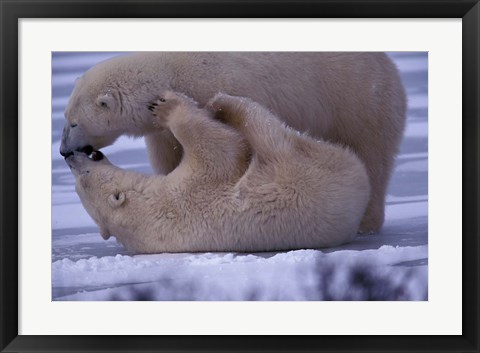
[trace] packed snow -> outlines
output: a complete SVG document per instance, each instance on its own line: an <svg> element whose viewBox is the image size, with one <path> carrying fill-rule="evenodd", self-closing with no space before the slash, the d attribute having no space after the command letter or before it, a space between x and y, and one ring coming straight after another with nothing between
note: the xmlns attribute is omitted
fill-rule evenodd
<svg viewBox="0 0 480 353"><path fill-rule="evenodd" d="M131 254L112 238L106 241L101 238L98 228L83 208L74 188L74 179L68 167L58 152L64 121L63 113L76 78L91 66L120 53L77 53L70 52L52 54L52 300L268 300L428 300L428 58L427 53L388 53L399 69L408 95L408 119L404 138L388 190L385 224L380 234L359 236L351 243L331 249L307 249L276 253L209 253L138 255ZM102 150L114 164L126 169L152 174L143 139L130 139L122 136L115 144Z"/></svg>

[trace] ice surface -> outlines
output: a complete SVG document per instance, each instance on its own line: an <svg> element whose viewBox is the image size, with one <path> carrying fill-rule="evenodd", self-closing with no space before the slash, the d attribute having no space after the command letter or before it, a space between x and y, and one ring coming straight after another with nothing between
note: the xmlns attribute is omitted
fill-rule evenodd
<svg viewBox="0 0 480 353"><path fill-rule="evenodd" d="M388 53L399 69L408 95L408 120L404 138L388 190L385 225L380 234L358 236L352 243L331 249L249 254L219 253L131 255L111 237L108 241L102 239L95 224L83 208L75 191L73 178L66 164L58 152L64 121L63 113L76 78L93 65L119 53L69 53L53 53L52 60L52 244L52 295L54 300L423 300L427 299L428 255L428 112L427 53ZM122 136L114 145L103 150L110 160L121 167L145 173L151 173L143 139L131 139Z"/></svg>

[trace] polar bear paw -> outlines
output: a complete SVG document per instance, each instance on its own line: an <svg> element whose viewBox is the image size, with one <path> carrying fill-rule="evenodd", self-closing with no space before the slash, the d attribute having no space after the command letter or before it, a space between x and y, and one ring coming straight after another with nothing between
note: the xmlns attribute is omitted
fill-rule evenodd
<svg viewBox="0 0 480 353"><path fill-rule="evenodd" d="M214 114L216 119L236 128L245 125L245 120L251 115L252 109L256 104L256 103L249 99L244 97L232 96L222 93L217 93L207 104L207 106L214 110Z"/></svg>
<svg viewBox="0 0 480 353"><path fill-rule="evenodd" d="M192 108L197 108L197 103L192 99L182 94L176 92L170 91L166 91L162 96L157 98L154 102L149 103L148 108L153 114L154 118L155 116L154 124L160 127L167 127L172 119L177 115L176 113L180 110L185 114L185 110L188 110Z"/></svg>

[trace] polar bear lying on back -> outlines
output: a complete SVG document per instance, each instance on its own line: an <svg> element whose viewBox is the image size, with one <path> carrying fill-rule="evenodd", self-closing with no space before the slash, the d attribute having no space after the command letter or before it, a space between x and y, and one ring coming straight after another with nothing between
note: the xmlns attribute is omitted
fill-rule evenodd
<svg viewBox="0 0 480 353"><path fill-rule="evenodd" d="M185 153L180 165L167 176L148 176L114 167L100 152L94 152L91 158L77 151L66 159L76 178L76 189L85 208L100 227L103 239L113 235L129 250L139 253L219 251L273 251L291 249L329 247L351 241L355 236L369 199L370 187L364 164L350 150L322 141L317 141L285 126L269 111L249 99L217 94L204 109L200 109L193 100L173 92L168 92L150 106L157 127L169 129L181 144Z"/></svg>

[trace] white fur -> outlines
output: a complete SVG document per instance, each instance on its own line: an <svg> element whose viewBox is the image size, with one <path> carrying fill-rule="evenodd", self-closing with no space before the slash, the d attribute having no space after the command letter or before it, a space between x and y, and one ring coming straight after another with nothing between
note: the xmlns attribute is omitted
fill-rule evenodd
<svg viewBox="0 0 480 353"><path fill-rule="evenodd" d="M329 247L350 241L354 238L368 201L370 188L367 174L362 162L349 150L324 141L317 141L285 126L268 110L248 99L219 94L209 103L207 109L201 109L191 100L172 92L163 94L164 101L156 101L154 124L169 130L181 144L185 153L180 165L168 175L147 176L117 168L106 159L94 161L79 152L67 159L77 180L76 187L84 206L100 227L103 238L114 235L127 249L140 253L214 251L273 251L291 249Z"/></svg>
<svg viewBox="0 0 480 353"><path fill-rule="evenodd" d="M276 117L298 131L309 133L312 137L321 138L350 147L365 164L372 187L371 198L360 228L361 232L375 232L381 228L384 218L384 198L394 159L404 130L406 103L405 94L396 69L390 59L384 53L248 53L244 52L218 53L140 53L117 57L99 64L88 71L77 83L66 110L66 122L61 150L65 153L89 145L99 149L112 143L121 135L145 136L150 160L154 171L160 174L168 174L180 163L182 151L177 140L168 130L154 129L147 105L166 90L172 90L186 94L203 105L219 91L232 95L249 97L271 110Z"/></svg>

